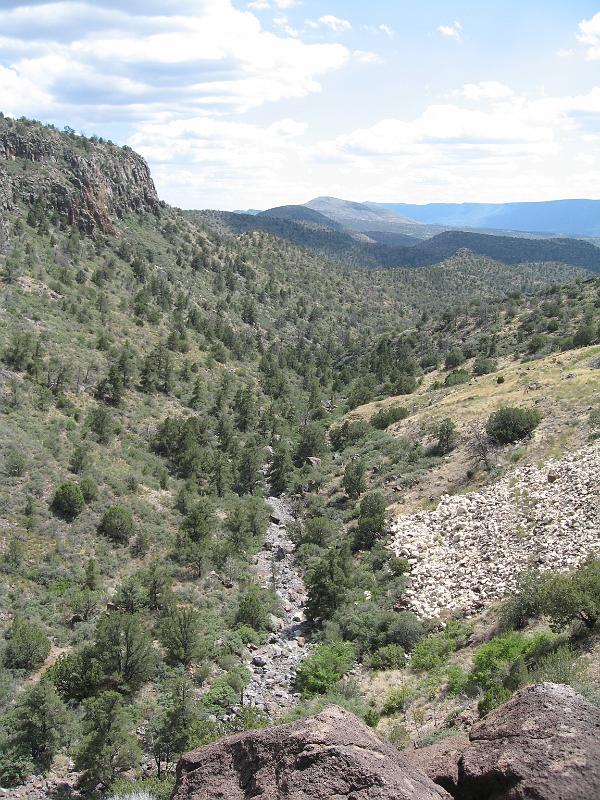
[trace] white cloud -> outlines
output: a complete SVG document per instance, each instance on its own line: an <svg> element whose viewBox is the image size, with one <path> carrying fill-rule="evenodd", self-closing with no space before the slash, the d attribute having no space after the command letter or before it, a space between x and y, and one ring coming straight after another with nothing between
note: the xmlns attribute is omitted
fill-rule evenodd
<svg viewBox="0 0 600 800"><path fill-rule="evenodd" d="M319 77L346 64L351 53L340 44L326 43L307 44L292 37L297 32L285 21L284 37L263 29L255 15L236 10L229 0L177 0L160 4L164 12L159 16L141 13L133 15L111 7L110 0L93 4L64 0L58 3L46 3L0 12L1 48L11 75L11 91L17 98L17 113L39 115L39 108L49 107L69 120L81 109L101 120L111 108L114 116L128 117L134 121L160 112L165 118L196 114L199 110L237 113L284 98L301 97L320 90ZM43 106L32 99L32 84L46 100ZM174 8L178 13L167 13L167 8Z"/></svg>
<svg viewBox="0 0 600 800"><path fill-rule="evenodd" d="M163 196L170 201L185 207L235 207L238 202L266 206L275 204L283 195L283 186L292 178L295 188L304 188L306 161L300 141L306 129L305 123L289 119L282 119L268 126L203 117L167 122L152 122L142 124L129 143L152 163L154 176Z"/></svg>
<svg viewBox="0 0 600 800"><path fill-rule="evenodd" d="M579 23L579 33L576 38L583 44L587 46L587 50L586 55L589 60L600 60L600 11L588 20L584 20Z"/></svg>
<svg viewBox="0 0 600 800"><path fill-rule="evenodd" d="M462 25L459 21L455 21L451 24L447 25L442 25L438 26L437 31L442 35L446 37L453 38L458 41L461 41L462 37Z"/></svg>
<svg viewBox="0 0 600 800"><path fill-rule="evenodd" d="M383 59L376 53L370 51L358 50L354 50L352 54L355 59L362 63L367 64L371 64L382 63Z"/></svg>
<svg viewBox="0 0 600 800"><path fill-rule="evenodd" d="M590 174L589 166L597 167L597 136L589 134L589 126L600 127L600 86L583 95L556 97L526 97L497 82L485 82L464 86L452 95L471 102L481 101L482 105L475 108L457 102L431 105L413 119L386 118L371 126L320 142L310 156L321 165L334 166L339 175L346 175L345 195L393 200L410 198L414 202L479 200L484 202L535 199L564 196L587 196L598 175Z"/></svg>
<svg viewBox="0 0 600 800"><path fill-rule="evenodd" d="M567 59L572 57L575 53L573 49L562 48L557 51L556 52L556 56L561 59Z"/></svg>
<svg viewBox="0 0 600 800"><path fill-rule="evenodd" d="M345 32L351 30L352 26L348 20L338 18L338 17L329 14L321 16L317 21L318 25L328 28L334 32L339 33Z"/></svg>
<svg viewBox="0 0 600 800"><path fill-rule="evenodd" d="M383 23L378 25L378 30L382 32L388 36L389 38L393 38L395 34L395 31L388 25Z"/></svg>
<svg viewBox="0 0 600 800"><path fill-rule="evenodd" d="M299 36L299 31L291 26L286 16L281 16L273 19L273 24L280 29L289 36L295 38Z"/></svg>
<svg viewBox="0 0 600 800"><path fill-rule="evenodd" d="M497 81L483 81L475 84L466 84L460 89L453 92L454 96L461 96L468 100L475 101L493 99L493 100L510 97L514 94L513 90L509 87Z"/></svg>

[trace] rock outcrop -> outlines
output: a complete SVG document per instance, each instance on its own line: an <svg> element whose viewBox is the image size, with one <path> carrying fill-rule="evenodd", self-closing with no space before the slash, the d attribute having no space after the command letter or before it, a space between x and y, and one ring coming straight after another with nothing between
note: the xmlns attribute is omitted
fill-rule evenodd
<svg viewBox="0 0 600 800"><path fill-rule="evenodd" d="M148 167L143 158L130 149L64 132L29 121L0 118L0 210L9 210L20 202L32 207L39 202L45 210L55 211L69 224L78 226L83 232L92 235L97 231L115 233L117 220L130 213L156 213L160 204Z"/></svg>
<svg viewBox="0 0 600 800"><path fill-rule="evenodd" d="M383 742L361 722L347 712L333 706L317 716L278 727L239 734L184 755L179 762L173 800L245 800L259 797L263 800L420 800L439 800L451 797L395 750Z"/></svg>
<svg viewBox="0 0 600 800"><path fill-rule="evenodd" d="M571 800L597 800L600 796L600 708L590 703L568 686L547 683L523 689L510 701L473 726L469 734L469 743L455 738L409 755L409 760L428 774L431 779L448 790L456 800Z"/></svg>
<svg viewBox="0 0 600 800"><path fill-rule="evenodd" d="M600 505L600 494L597 476L600 469L600 442L595 442L582 450L559 459L552 459L540 468L530 465L519 469L481 491L467 495L444 496L435 511L422 511L396 520L392 526L392 547L396 554L407 558L410 566L409 584L404 596L408 606L422 616L434 618L457 611L469 614L482 609L486 604L503 597L515 589L519 575L529 569L569 571L578 566L590 552L600 553L600 529L597 522Z"/></svg>

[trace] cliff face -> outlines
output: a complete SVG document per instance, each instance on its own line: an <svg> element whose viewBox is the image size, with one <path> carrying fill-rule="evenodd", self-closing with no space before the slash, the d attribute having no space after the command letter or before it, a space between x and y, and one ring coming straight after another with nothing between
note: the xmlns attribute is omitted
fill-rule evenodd
<svg viewBox="0 0 600 800"><path fill-rule="evenodd" d="M115 234L118 219L130 213L157 213L160 204L148 167L143 158L130 149L65 133L31 122L0 119L0 211L10 210L21 202L29 206L39 205L56 212L69 224L77 225L82 232L92 235L98 231Z"/></svg>

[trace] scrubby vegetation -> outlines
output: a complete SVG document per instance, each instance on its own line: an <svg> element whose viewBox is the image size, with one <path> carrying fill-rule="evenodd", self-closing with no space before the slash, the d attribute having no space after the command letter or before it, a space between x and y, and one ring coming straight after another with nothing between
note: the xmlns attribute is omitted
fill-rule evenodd
<svg viewBox="0 0 600 800"><path fill-rule="evenodd" d="M470 632L456 621L441 630L404 608L403 597L410 565L386 549L387 511L397 487L407 490L454 453L460 434L450 416L426 428L411 428L414 391L450 392L461 383L493 372L501 358L530 359L598 339L598 283L584 279L566 286L548 285L573 273L550 265L503 272L470 257L439 268L369 274L346 271L263 232L229 236L161 205L154 214L131 215L92 235L72 224L64 209L41 191L33 200L19 196L0 224L0 264L4 309L0 348L3 373L0 501L3 521L0 585L3 607L0 683L0 784L16 785L28 774L47 771L59 752L72 756L87 791L127 795L132 786L122 776L145 761L157 776L138 785L166 797L176 760L183 751L231 732L266 724L264 716L243 703L249 650L269 637L278 605L271 591L256 584L252 561L263 541L268 522L267 491L287 496L294 505L296 557L304 572L315 646L296 675L303 698L296 715L333 700L348 706L372 723L410 710L421 693L475 694L489 707L519 682L510 669L521 658L529 675L575 675L576 641L563 631L577 620L592 631L599 617L593 561L577 578L559 578L538 605L537 593L515 598L506 614L519 624L538 616L549 619L558 637L533 644L529 634L511 634L468 670L453 661L464 649ZM369 702L349 669L360 675L402 670L419 685L390 695L385 705ZM527 438L537 423L532 411L512 408L488 423L487 437L500 444ZM44 165L22 156L1 167L21 171L44 185ZM82 154L94 152L95 141L57 131ZM427 374L442 364L445 368L429 386ZM40 126L21 120L25 132ZM18 134L18 123L1 122Z"/></svg>

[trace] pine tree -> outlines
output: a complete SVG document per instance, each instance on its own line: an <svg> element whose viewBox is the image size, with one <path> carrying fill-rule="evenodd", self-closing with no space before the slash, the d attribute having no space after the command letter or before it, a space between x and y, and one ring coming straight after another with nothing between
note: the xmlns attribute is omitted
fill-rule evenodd
<svg viewBox="0 0 600 800"><path fill-rule="evenodd" d="M150 634L137 616L119 612L114 612L101 617L96 629L96 652L98 660L106 677L120 691L134 693L154 674L156 666L156 657Z"/></svg>
<svg viewBox="0 0 600 800"><path fill-rule="evenodd" d="M82 773L82 781L85 785L93 787L99 784L105 787L109 786L120 774L137 765L142 754L135 738L130 732L132 723L122 704L121 694L113 691L106 691L84 701L83 737L75 753L75 768Z"/></svg>
<svg viewBox="0 0 600 800"><path fill-rule="evenodd" d="M284 494L288 490L294 467L289 450L285 445L280 445L275 451L270 472L270 485L272 493L277 496Z"/></svg>
<svg viewBox="0 0 600 800"><path fill-rule="evenodd" d="M17 705L15 712L15 733L19 742L29 749L35 764L45 771L50 767L54 757L67 742L71 717L63 701L52 684L46 679L28 689Z"/></svg>

